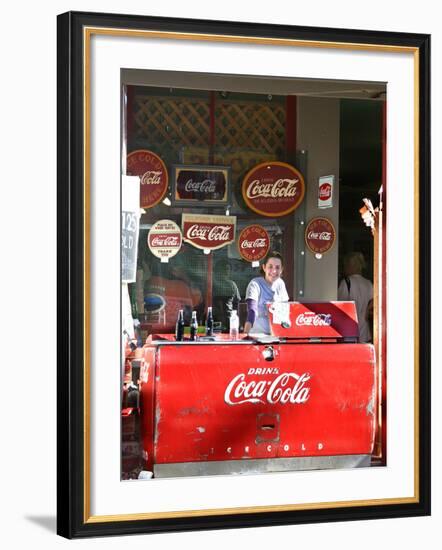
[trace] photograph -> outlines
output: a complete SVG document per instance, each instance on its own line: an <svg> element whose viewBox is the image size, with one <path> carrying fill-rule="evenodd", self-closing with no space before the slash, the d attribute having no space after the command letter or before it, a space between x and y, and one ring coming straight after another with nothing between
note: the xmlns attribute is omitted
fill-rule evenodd
<svg viewBox="0 0 442 550"><path fill-rule="evenodd" d="M430 52L428 34L104 13L68 12L58 15L57 136L58 247L57 450L58 535L69 538L425 516L430 514Z"/></svg>
<svg viewBox="0 0 442 550"><path fill-rule="evenodd" d="M383 194L385 179L387 85L380 83L206 75L206 90L191 86L202 75L122 70L122 240L121 244L122 266L122 479L269 472L276 471L385 466L387 422L382 396L386 389L386 362L380 350L387 345L386 281L381 263L385 238ZM150 76L155 78L156 86L148 86Z"/></svg>

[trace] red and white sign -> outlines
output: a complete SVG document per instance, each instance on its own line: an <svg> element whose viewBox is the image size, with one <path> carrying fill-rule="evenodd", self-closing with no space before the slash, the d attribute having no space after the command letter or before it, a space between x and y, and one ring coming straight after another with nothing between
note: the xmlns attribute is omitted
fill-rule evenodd
<svg viewBox="0 0 442 550"><path fill-rule="evenodd" d="M148 246L153 255L161 259L162 262L166 262L172 257L176 255L180 249L182 244L182 235L180 229L176 223L171 220L158 220L151 228L148 234L147 241Z"/></svg>
<svg viewBox="0 0 442 550"><path fill-rule="evenodd" d="M270 325L272 335L283 338L292 339L308 339L312 338L339 339L357 339L359 335L359 330L356 310L354 302L332 301L330 302L295 302L281 303L275 302L268 304Z"/></svg>
<svg viewBox="0 0 442 550"><path fill-rule="evenodd" d="M318 208L324 209L325 208L331 208L333 205L333 196L334 178L333 174L328 176L324 176L319 178L318 194Z"/></svg>
<svg viewBox="0 0 442 550"><path fill-rule="evenodd" d="M236 216L218 216L204 215L182 214L182 225L183 239L197 248L205 250L213 250L221 248L231 243L235 240L236 220Z"/></svg>
<svg viewBox="0 0 442 550"><path fill-rule="evenodd" d="M239 252L242 258L250 262L258 262L266 256L270 246L270 237L266 230L262 226L255 224L247 227L242 230L239 236L238 245Z"/></svg>
<svg viewBox="0 0 442 550"><path fill-rule="evenodd" d="M168 189L168 174L166 166L160 157L151 151L145 150L137 150L130 153L127 158L127 175L140 176L140 207L148 209L154 206L162 200Z"/></svg>
<svg viewBox="0 0 442 550"><path fill-rule="evenodd" d="M308 247L313 253L322 255L327 252L333 247L336 237L336 231L331 221L326 218L322 218L318 217L311 220L307 225L305 233L305 240Z"/></svg>
<svg viewBox="0 0 442 550"><path fill-rule="evenodd" d="M305 192L305 186L303 177L300 172L290 165L285 163L276 162L267 162L259 164L249 171L243 180L242 189L242 195L248 207L259 214L268 217L279 217L287 215L296 209L303 200Z"/></svg>

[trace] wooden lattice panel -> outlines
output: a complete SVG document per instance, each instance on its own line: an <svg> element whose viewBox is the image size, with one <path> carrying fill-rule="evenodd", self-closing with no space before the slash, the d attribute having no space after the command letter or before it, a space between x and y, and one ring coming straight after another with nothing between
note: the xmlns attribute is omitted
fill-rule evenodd
<svg viewBox="0 0 442 550"><path fill-rule="evenodd" d="M165 98L146 96L135 96L135 120L137 137L143 137L156 145L157 150L164 146L178 150L182 147L205 146L209 143L210 133L210 121L209 102L200 99L184 98Z"/></svg>
<svg viewBox="0 0 442 550"><path fill-rule="evenodd" d="M245 102L228 101L216 104L216 145L233 149L253 149L278 156L283 153L285 141L285 109L283 105L277 103Z"/></svg>
<svg viewBox="0 0 442 550"><path fill-rule="evenodd" d="M137 137L146 139L150 144L155 144L155 149L171 148L177 151L187 148L208 147L210 143L210 105L208 99L181 97L160 97L137 95L135 98L134 115ZM285 107L277 102L228 101L216 101L215 116L215 147L233 151L242 150L253 150L272 155L276 158L283 154L285 142Z"/></svg>

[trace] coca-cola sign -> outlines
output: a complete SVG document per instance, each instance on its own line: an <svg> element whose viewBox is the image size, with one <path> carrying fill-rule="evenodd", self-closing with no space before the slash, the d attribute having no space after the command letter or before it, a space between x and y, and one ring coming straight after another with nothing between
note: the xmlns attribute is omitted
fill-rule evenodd
<svg viewBox="0 0 442 550"><path fill-rule="evenodd" d="M204 166L206 165L195 166L191 165L187 166L176 165L173 167L174 195L174 203L182 205L186 204L194 206L202 206L224 204L228 203L229 181L230 170L228 167L216 166Z"/></svg>
<svg viewBox="0 0 442 550"><path fill-rule="evenodd" d="M182 244L182 237L180 229L176 223L171 220L158 220L151 228L148 234L147 243L150 250L153 254L164 262L168 261L168 259L176 255L180 249Z"/></svg>
<svg viewBox="0 0 442 550"><path fill-rule="evenodd" d="M253 368L246 373L241 373L235 376L228 384L224 393L224 400L227 405L240 405L246 403L262 403L288 405L303 404L307 402L310 396L310 387L308 383L310 379L309 373L298 374L294 372L286 372L279 374L276 368L276 375L269 380L268 377L256 376Z"/></svg>
<svg viewBox="0 0 442 550"><path fill-rule="evenodd" d="M332 175L328 176L323 176L319 178L318 191L318 208L324 209L327 208L331 208L333 205L333 198L334 176Z"/></svg>
<svg viewBox="0 0 442 550"><path fill-rule="evenodd" d="M240 234L238 240L238 247L241 257L245 260L251 262L255 262L259 261L265 257L270 247L270 237L266 230L261 226L257 224L253 224L243 229Z"/></svg>
<svg viewBox="0 0 442 550"><path fill-rule="evenodd" d="M204 215L182 214L182 227L183 239L197 248L205 250L212 250L222 248L235 240L236 216L216 216Z"/></svg>
<svg viewBox="0 0 442 550"><path fill-rule="evenodd" d="M259 214L268 217L279 217L287 215L296 209L303 200L305 192L305 186L303 177L300 172L290 165L285 163L276 162L267 162L259 164L249 171L243 180L242 189L242 195L248 207Z"/></svg>
<svg viewBox="0 0 442 550"><path fill-rule="evenodd" d="M314 254L323 254L327 252L333 247L336 237L336 231L331 221L326 218L319 218L319 217L311 220L307 225L305 232L305 240L308 247Z"/></svg>
<svg viewBox="0 0 442 550"><path fill-rule="evenodd" d="M168 175L166 166L160 157L154 153L147 150L137 150L130 153L127 158L127 175L140 176L140 207L145 209L153 207L161 201L166 193L168 188Z"/></svg>

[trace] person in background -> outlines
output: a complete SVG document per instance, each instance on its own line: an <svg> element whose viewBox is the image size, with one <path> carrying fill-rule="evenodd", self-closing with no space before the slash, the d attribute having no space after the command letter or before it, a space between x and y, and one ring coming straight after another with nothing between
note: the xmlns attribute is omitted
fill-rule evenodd
<svg viewBox="0 0 442 550"><path fill-rule="evenodd" d="M246 291L246 299L248 311L244 331L247 336L250 333L259 333L270 334L270 328L267 308L266 303L271 302L284 302L290 300L284 282L281 278L283 270L283 260L281 254L277 252L270 252L266 257L261 265L263 276L254 278L250 281Z"/></svg>
<svg viewBox="0 0 442 550"><path fill-rule="evenodd" d="M224 330L229 328L229 320L232 310L238 310L238 305L241 299L240 293L236 282L231 279L231 270L227 259L220 259L215 266L215 275L213 285L213 304L214 308L213 313L215 321L220 321Z"/></svg>
<svg viewBox="0 0 442 550"><path fill-rule="evenodd" d="M359 341L363 343L372 342L371 328L369 322L369 307L372 302L373 296L373 284L361 274L366 266L365 258L361 252L351 252L344 257L344 277L341 282L338 289L338 300L345 301L354 301L356 308L358 318L359 330Z"/></svg>

